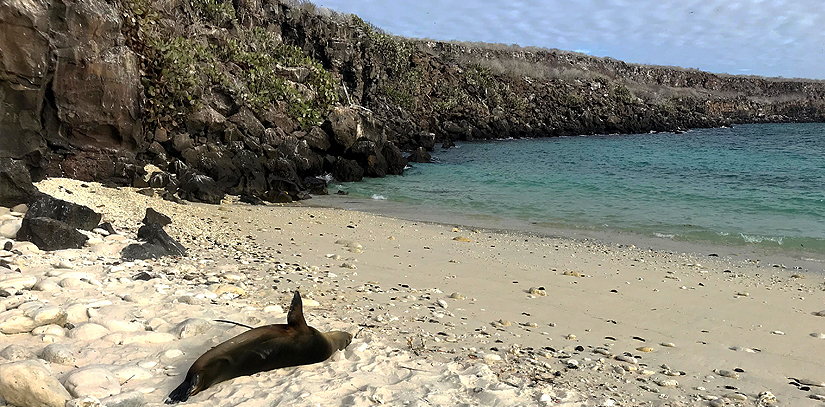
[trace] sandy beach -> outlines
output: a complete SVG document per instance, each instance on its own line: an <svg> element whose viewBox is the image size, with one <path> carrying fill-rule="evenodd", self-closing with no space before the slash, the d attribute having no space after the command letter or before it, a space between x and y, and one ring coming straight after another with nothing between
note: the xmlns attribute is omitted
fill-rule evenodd
<svg viewBox="0 0 825 407"><path fill-rule="evenodd" d="M10 294L0 301L0 367L30 359L43 361L51 375L68 389L75 405L108 405L125 400L135 405L159 405L182 380L193 360L212 347L246 329L213 321L221 318L255 326L284 322L293 290L302 292L307 322L321 331L344 330L355 336L348 348L322 363L261 373L217 384L191 398L186 405L257 406L282 404L307 406L438 405L670 406L741 405L825 406L825 281L822 274L746 259L649 250L627 244L557 238L404 220L339 209L290 205L251 206L230 198L220 205L180 205L136 193L132 188L113 189L69 179L51 179L36 184L42 192L96 209L121 235L95 236L84 249L44 252L16 240L1 256L12 269L0 269L0 286ZM187 257L124 263L118 251L133 240L147 206L167 215L174 221L165 230L190 250ZM42 324L14 334L15 318L34 318L42 310L66 311L66 324ZM85 370L95 372L99 382L75 386ZM5 211L6 219L21 216Z"/></svg>

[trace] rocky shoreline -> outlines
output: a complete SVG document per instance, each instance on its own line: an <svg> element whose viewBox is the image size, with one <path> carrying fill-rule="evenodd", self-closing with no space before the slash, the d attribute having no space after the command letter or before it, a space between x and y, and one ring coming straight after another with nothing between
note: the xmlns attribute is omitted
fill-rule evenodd
<svg viewBox="0 0 825 407"><path fill-rule="evenodd" d="M171 6L157 0L81 1L51 0L37 3L13 1L0 5L0 85L6 114L0 118L0 157L22 162L36 181L48 176L143 188L151 186L190 201L217 203L223 194L243 196L247 202L290 202L324 192L324 179L351 181L402 173L408 161L426 162L435 146L449 147L456 140L666 131L740 123L825 121L825 82L721 75L685 69L638 65L555 50L526 49L490 44L464 44L393 37L353 15L343 15L303 2L248 2L222 3L202 0ZM158 168L151 174L143 173L146 163Z"/></svg>

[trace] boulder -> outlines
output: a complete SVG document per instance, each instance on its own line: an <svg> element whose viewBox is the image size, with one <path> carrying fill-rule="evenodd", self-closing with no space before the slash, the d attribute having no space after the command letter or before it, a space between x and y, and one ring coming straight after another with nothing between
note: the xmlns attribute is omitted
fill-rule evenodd
<svg viewBox="0 0 825 407"><path fill-rule="evenodd" d="M224 197L224 193L218 186L214 179L205 175L190 172L183 177L178 188L178 195L183 199L195 202L200 202L212 204L219 204Z"/></svg>
<svg viewBox="0 0 825 407"><path fill-rule="evenodd" d="M261 122L257 119L252 111L245 107L240 109L237 113L229 117L229 121L235 124L241 131L260 139L266 129Z"/></svg>
<svg viewBox="0 0 825 407"><path fill-rule="evenodd" d="M57 250L77 248L82 248L88 239L88 237L81 233L75 228L62 221L44 217L27 217L23 219L21 227L17 234L17 240L22 240L32 242L41 250Z"/></svg>
<svg viewBox="0 0 825 407"><path fill-rule="evenodd" d="M316 150L325 151L329 149L331 145L328 134L319 127L315 126L309 132L304 135L303 138L310 147Z"/></svg>
<svg viewBox="0 0 825 407"><path fill-rule="evenodd" d="M298 124L295 120L285 113L277 111L273 109L269 109L262 114L261 118L266 126L269 128L278 128L288 134L299 128Z"/></svg>
<svg viewBox="0 0 825 407"><path fill-rule="evenodd" d="M182 152L186 150L194 147L194 142L191 136L187 133L181 133L175 134L172 138L172 144L175 150L179 152Z"/></svg>
<svg viewBox="0 0 825 407"><path fill-rule="evenodd" d="M332 136L335 142L340 145L345 149L349 149L355 142L359 138L359 134L361 130L359 125L360 119L357 112L351 108L338 106L332 109L328 116Z"/></svg>
<svg viewBox="0 0 825 407"><path fill-rule="evenodd" d="M8 403L18 406L63 407L72 397L63 385L53 376L51 372L43 362L35 360L26 360L12 363L0 365L0 394Z"/></svg>
<svg viewBox="0 0 825 407"><path fill-rule="evenodd" d="M171 224L172 221L170 217L159 212L148 206L146 210L145 216L142 221L143 225L154 224L158 224L162 227Z"/></svg>
<svg viewBox="0 0 825 407"><path fill-rule="evenodd" d="M40 193L33 184L28 170L22 161L4 157L0 157L0 206L5 207L11 207L20 204L26 204L31 202Z"/></svg>
<svg viewBox="0 0 825 407"><path fill-rule="evenodd" d="M403 155L400 149L393 143L387 143L382 150L382 153L387 163L387 174L396 175L402 175L407 163L407 159Z"/></svg>
<svg viewBox="0 0 825 407"><path fill-rule="evenodd" d="M168 186L171 179L171 175L165 172L155 172L150 175L148 182L148 186L152 188L164 188Z"/></svg>
<svg viewBox="0 0 825 407"><path fill-rule="evenodd" d="M57 220L65 223L72 228L80 229L89 231L95 228L100 222L102 215L85 206L58 199L42 193L30 206L24 218L38 218L42 217Z"/></svg>
<svg viewBox="0 0 825 407"><path fill-rule="evenodd" d="M311 149L305 140L301 140L298 144L296 148L294 160L298 171L304 175L319 175L323 173L323 158Z"/></svg>
<svg viewBox="0 0 825 407"><path fill-rule="evenodd" d="M208 105L203 105L187 116L185 123L188 132L195 135L203 133L222 133L226 126L226 118L221 114L210 106Z"/></svg>
<svg viewBox="0 0 825 407"><path fill-rule="evenodd" d="M367 157L364 167L365 168L365 172L366 176L382 178L386 176L388 166L387 161L384 156L380 152L376 152L376 153Z"/></svg>
<svg viewBox="0 0 825 407"><path fill-rule="evenodd" d="M138 230L137 238L146 242L142 244L132 244L128 246L121 251L121 257L127 260L158 258L166 256L187 256L187 249L167 234L161 225L157 223L151 223L145 224Z"/></svg>
<svg viewBox="0 0 825 407"><path fill-rule="evenodd" d="M250 195L258 196L266 192L267 188L266 172L263 159L259 156L247 150L243 150L236 153L232 160L238 170L241 180L241 184L240 192Z"/></svg>
<svg viewBox="0 0 825 407"><path fill-rule="evenodd" d="M427 163L431 162L431 156L423 147L419 147L419 148L413 151L406 159L410 162L423 163Z"/></svg>
<svg viewBox="0 0 825 407"><path fill-rule="evenodd" d="M327 182L323 178L315 177L306 177L303 181L304 188L311 194L320 195L328 195Z"/></svg>
<svg viewBox="0 0 825 407"><path fill-rule="evenodd" d="M336 179L342 182L347 182L362 181L364 174L364 169L355 160L340 158L335 163L332 175Z"/></svg>

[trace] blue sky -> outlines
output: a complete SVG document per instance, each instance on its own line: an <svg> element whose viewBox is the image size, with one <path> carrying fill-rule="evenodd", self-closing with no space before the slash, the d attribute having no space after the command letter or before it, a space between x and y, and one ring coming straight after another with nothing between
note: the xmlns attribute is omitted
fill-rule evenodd
<svg viewBox="0 0 825 407"><path fill-rule="evenodd" d="M686 67L721 73L825 79L825 4L820 0L580 0L514 1L466 0L314 0L315 4L340 12L353 13L390 33L407 37L514 44L577 51L598 56L608 56L628 62Z"/></svg>

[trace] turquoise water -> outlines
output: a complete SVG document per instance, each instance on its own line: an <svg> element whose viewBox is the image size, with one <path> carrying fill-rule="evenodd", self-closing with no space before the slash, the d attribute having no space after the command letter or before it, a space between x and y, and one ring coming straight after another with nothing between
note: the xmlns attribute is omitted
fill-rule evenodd
<svg viewBox="0 0 825 407"><path fill-rule="evenodd" d="M731 128L693 130L682 134L670 133L572 137L463 143L450 150L435 149L435 164L414 164L404 175L331 186L347 190L351 196L399 203L422 213L434 211L480 219L512 219L539 227L620 232L674 240L734 246L755 246L825 255L825 124L778 124L774 125L744 125Z"/></svg>

